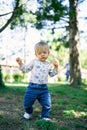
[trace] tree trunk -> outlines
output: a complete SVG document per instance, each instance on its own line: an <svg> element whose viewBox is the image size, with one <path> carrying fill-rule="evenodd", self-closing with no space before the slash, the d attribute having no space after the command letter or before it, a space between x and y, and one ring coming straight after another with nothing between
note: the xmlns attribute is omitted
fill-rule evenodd
<svg viewBox="0 0 87 130"><path fill-rule="evenodd" d="M2 71L1 73L2 70L0 65L0 87L3 87L4 85L3 79L2 76Z"/></svg>
<svg viewBox="0 0 87 130"><path fill-rule="evenodd" d="M69 41L70 55L70 60L71 68L70 66L71 75L70 79L71 85L75 85L74 86L81 84L81 74L80 67L80 63L79 56L80 58L79 53L78 46L79 42L78 29L78 21L77 17L78 17L77 11L78 13L77 9L78 5L78 0L69 0L70 9L69 20L70 23L69 24L70 27L69 34L70 32L69 37Z"/></svg>

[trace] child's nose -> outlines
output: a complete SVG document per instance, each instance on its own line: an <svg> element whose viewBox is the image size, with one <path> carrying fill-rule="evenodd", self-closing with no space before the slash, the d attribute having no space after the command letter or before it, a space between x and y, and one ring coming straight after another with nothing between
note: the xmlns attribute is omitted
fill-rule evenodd
<svg viewBox="0 0 87 130"><path fill-rule="evenodd" d="M40 54L43 56L44 54L45 53Z"/></svg>

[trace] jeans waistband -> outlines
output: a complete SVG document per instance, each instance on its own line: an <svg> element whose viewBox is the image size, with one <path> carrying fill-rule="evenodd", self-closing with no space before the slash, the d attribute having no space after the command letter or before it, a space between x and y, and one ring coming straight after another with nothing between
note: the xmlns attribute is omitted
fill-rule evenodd
<svg viewBox="0 0 87 130"><path fill-rule="evenodd" d="M48 89L47 84L39 84L30 82L29 85L30 88L35 89Z"/></svg>

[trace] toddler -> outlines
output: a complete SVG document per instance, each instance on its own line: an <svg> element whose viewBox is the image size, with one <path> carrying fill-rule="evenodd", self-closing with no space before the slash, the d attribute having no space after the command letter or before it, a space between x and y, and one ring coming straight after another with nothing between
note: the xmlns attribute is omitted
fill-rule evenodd
<svg viewBox="0 0 87 130"><path fill-rule="evenodd" d="M31 74L29 84L26 90L24 97L24 108L25 112L23 116L24 118L28 120L29 119L32 117L33 109L33 105L36 99L37 99L42 107L41 118L42 119L46 120L50 120L49 116L50 112L51 104L51 100L50 93L47 86L48 80L48 75L52 77L53 76L55 76L58 72L58 63L56 59L53 59L53 67L47 60L47 59L50 53L48 45L43 41L41 41L35 45L35 52L36 58L31 61L28 65L25 65L23 64L21 59L19 58L16 59L17 63L19 64L20 68L23 72L27 72L31 71Z"/></svg>

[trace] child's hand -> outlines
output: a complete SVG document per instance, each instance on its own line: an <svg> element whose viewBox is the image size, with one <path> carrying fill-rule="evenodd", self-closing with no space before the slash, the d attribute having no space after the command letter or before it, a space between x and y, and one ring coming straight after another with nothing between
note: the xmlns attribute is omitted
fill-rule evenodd
<svg viewBox="0 0 87 130"><path fill-rule="evenodd" d="M58 61L55 57L53 60L53 64L55 69L58 70Z"/></svg>
<svg viewBox="0 0 87 130"><path fill-rule="evenodd" d="M21 67L23 63L22 62L21 58L17 57L19 58L16 58L16 61L20 66Z"/></svg>

